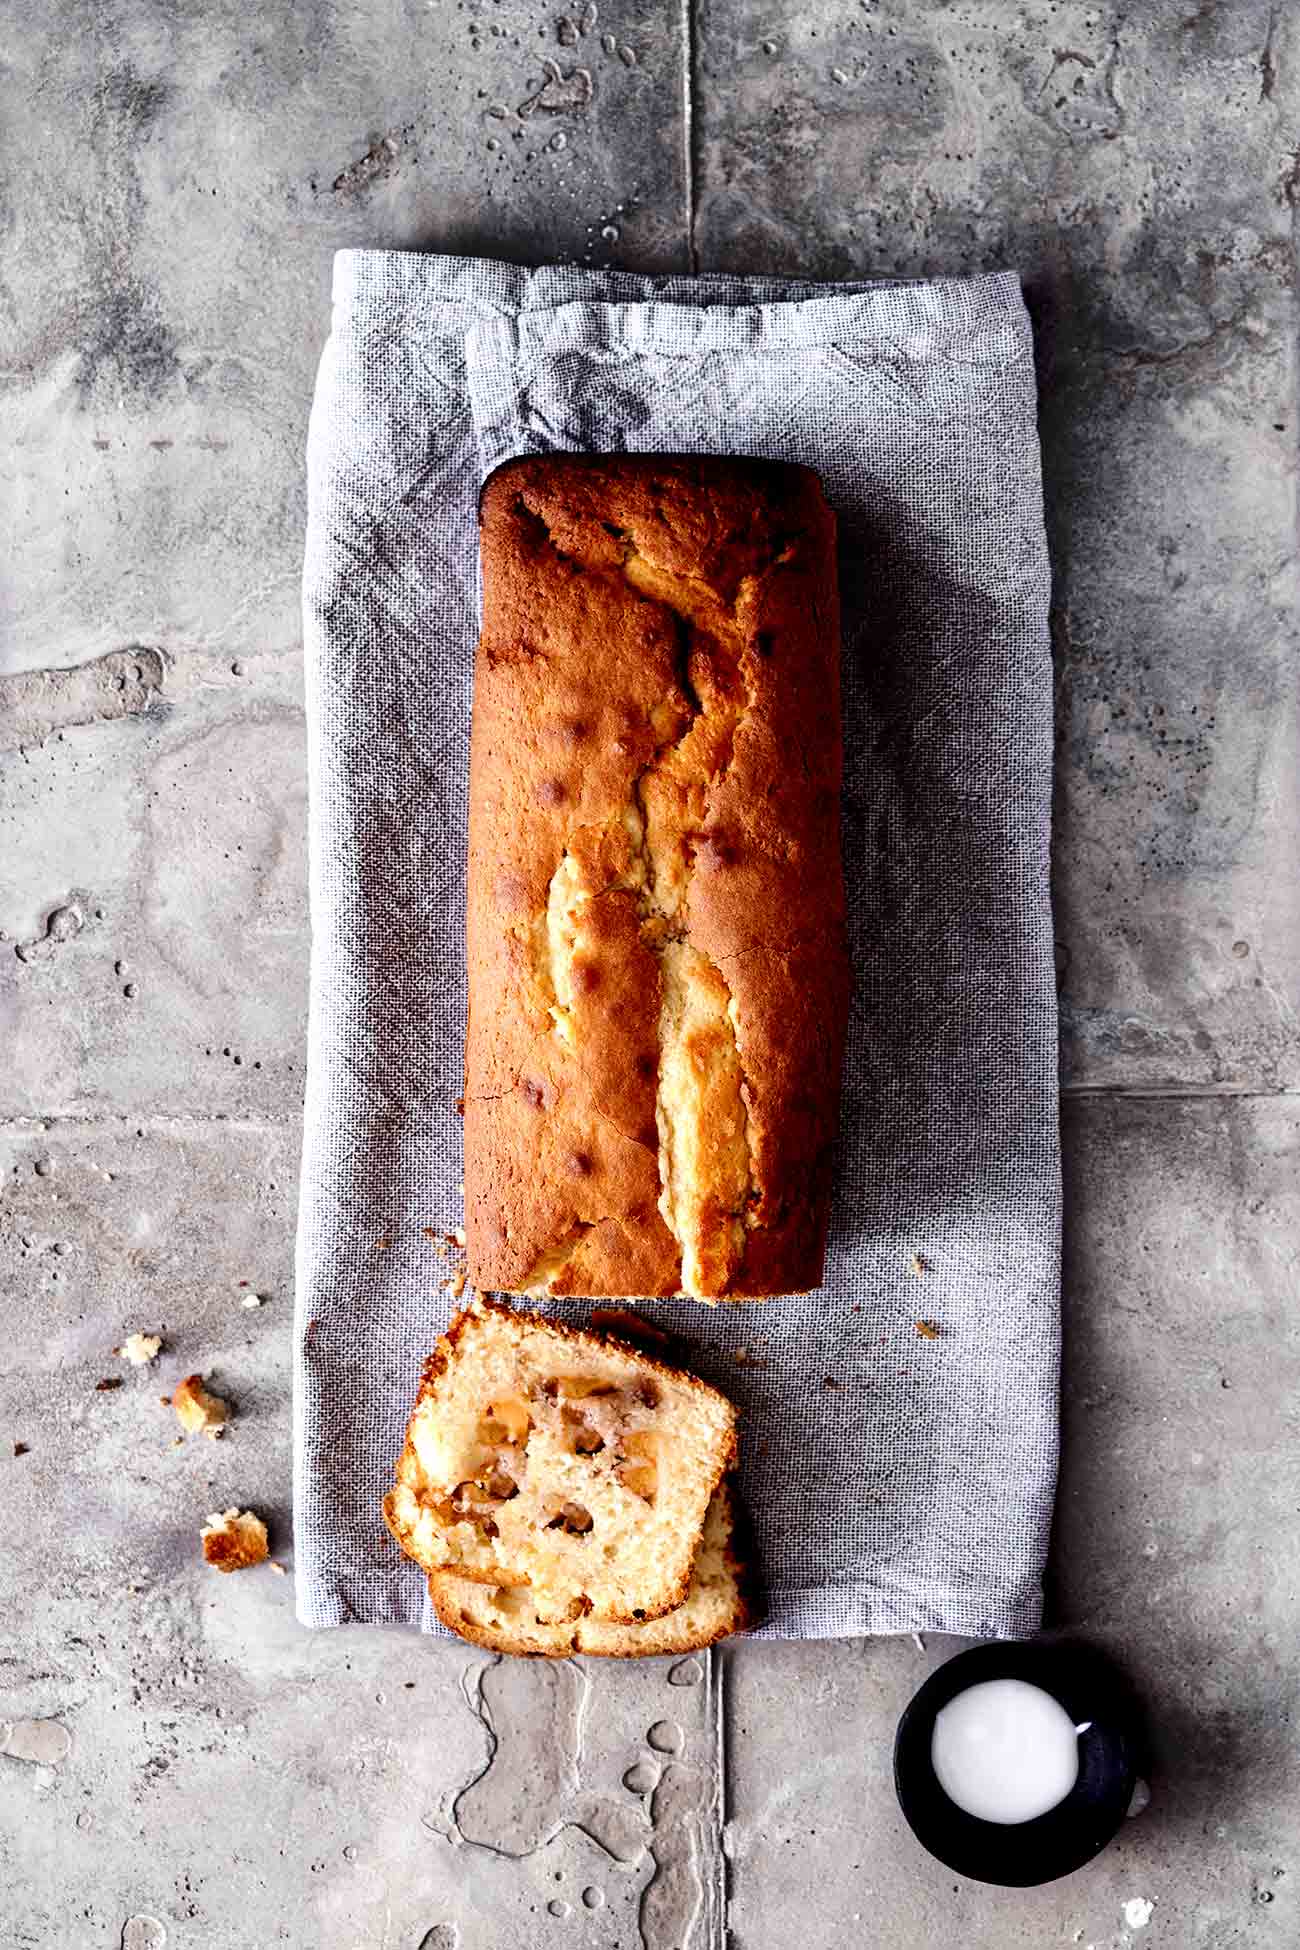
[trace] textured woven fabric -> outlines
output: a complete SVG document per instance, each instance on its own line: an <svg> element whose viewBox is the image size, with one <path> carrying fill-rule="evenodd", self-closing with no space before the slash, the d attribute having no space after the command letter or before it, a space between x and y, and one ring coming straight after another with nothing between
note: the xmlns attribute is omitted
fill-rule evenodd
<svg viewBox="0 0 1300 1950"><path fill-rule="evenodd" d="M511 453L559 448L744 453L803 461L819 469L840 519L846 767L844 833L854 987L828 1277L815 1295L726 1308L660 1301L652 1309L742 1409L742 1490L754 1524L770 1635L814 1637L927 1629L995 1637L1035 1629L1056 1470L1059 1262L1056 1019L1048 881L1051 727L1048 599L1030 330L1015 277L835 288L757 280L660 278L365 251L336 260L334 316L311 419L305 595L311 780L312 989L298 1267L295 1474L299 1613L306 1624L403 1620L434 1628L419 1571L401 1561L377 1517L424 1358L454 1305L431 1237L460 1225L466 768L477 607L476 494L485 472Z"/></svg>

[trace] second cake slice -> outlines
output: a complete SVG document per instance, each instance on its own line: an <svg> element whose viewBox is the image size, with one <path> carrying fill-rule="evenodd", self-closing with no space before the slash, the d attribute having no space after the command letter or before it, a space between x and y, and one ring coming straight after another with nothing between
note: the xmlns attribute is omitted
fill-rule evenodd
<svg viewBox="0 0 1300 1950"><path fill-rule="evenodd" d="M538 1618L528 1587L493 1588L443 1570L428 1573L429 1596L441 1622L470 1642L513 1656L564 1658L576 1653L608 1657L638 1657L695 1652L746 1629L750 1615L746 1592L748 1574L735 1546L735 1508L730 1488L724 1480L716 1490L708 1510L687 1593L681 1604L660 1617L623 1624L594 1619L580 1609L557 1623Z"/></svg>
<svg viewBox="0 0 1300 1950"><path fill-rule="evenodd" d="M736 1455L735 1411L724 1396L697 1378L609 1337L482 1300L455 1317L428 1363L383 1515L402 1549L428 1571L446 1571L499 1588L528 1585L534 1618L559 1623L576 1614L619 1624L659 1617L683 1602L711 1497Z"/></svg>

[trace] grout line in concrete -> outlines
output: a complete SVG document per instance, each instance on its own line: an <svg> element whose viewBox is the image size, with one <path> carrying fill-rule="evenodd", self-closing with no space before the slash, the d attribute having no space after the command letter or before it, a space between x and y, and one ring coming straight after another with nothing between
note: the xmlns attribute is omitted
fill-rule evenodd
<svg viewBox="0 0 1300 1950"><path fill-rule="evenodd" d="M689 270L693 275L698 274L699 264L696 240L696 201L694 103L695 29L694 12L695 0L681 0L681 23L683 58L683 142L686 244Z"/></svg>
<svg viewBox="0 0 1300 1950"><path fill-rule="evenodd" d="M29 1136L61 1127L98 1128L135 1124L155 1131L178 1128L209 1129L226 1128L233 1132L286 1132L302 1125L301 1109L258 1117L229 1113L193 1110L104 1112L90 1109L58 1112L34 1112L25 1116L0 1116L0 1136ZM1059 1087L1062 1101L1110 1099L1133 1101L1212 1101L1226 1099L1287 1102L1300 1098L1300 1087L1283 1086L1269 1089L1245 1084L1066 1084Z"/></svg>
<svg viewBox="0 0 1300 1950"><path fill-rule="evenodd" d="M224 1128L236 1133L287 1132L301 1125L302 1111L288 1112L278 1116L252 1117L244 1115L182 1110L167 1112L117 1112L79 1111L0 1117L0 1136L32 1136L66 1127L92 1129L127 1126L156 1131L183 1128L203 1130Z"/></svg>
<svg viewBox="0 0 1300 1950"><path fill-rule="evenodd" d="M1174 1082L1165 1084L1063 1084L1060 1088L1061 1099L1083 1099L1112 1098L1133 1100L1180 1101L1206 1101L1237 1098L1262 1101L1291 1099L1300 1096L1300 1089L1284 1086L1264 1088L1246 1084L1182 1084Z"/></svg>

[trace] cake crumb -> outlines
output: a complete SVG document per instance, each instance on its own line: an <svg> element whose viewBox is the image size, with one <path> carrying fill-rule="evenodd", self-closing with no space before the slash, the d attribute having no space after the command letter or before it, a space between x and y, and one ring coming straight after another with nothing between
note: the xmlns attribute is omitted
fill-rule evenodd
<svg viewBox="0 0 1300 1950"><path fill-rule="evenodd" d="M940 1338L940 1330L937 1324L929 1320L917 1320L914 1325L918 1335L923 1338L932 1341Z"/></svg>
<svg viewBox="0 0 1300 1950"><path fill-rule="evenodd" d="M466 1234L463 1227L457 1227L453 1235L454 1243L462 1248L466 1247Z"/></svg>
<svg viewBox="0 0 1300 1950"><path fill-rule="evenodd" d="M160 1335L135 1331L126 1338L121 1345L112 1350L115 1356L125 1360L134 1366L144 1366L156 1359L162 1349L162 1339Z"/></svg>
<svg viewBox="0 0 1300 1950"><path fill-rule="evenodd" d="M829 1389L837 1389L840 1385L838 1378L828 1375L823 1378L823 1386Z"/></svg>
<svg viewBox="0 0 1300 1950"><path fill-rule="evenodd" d="M121 1388L123 1384L122 1377L105 1377L96 1382L96 1392L106 1392Z"/></svg>
<svg viewBox="0 0 1300 1950"><path fill-rule="evenodd" d="M29 1445L25 1442L18 1440L14 1440L12 1447L13 1456L16 1458L29 1453Z"/></svg>
<svg viewBox="0 0 1300 1950"><path fill-rule="evenodd" d="M283 1564L275 1560L269 1560L269 1569L275 1574L282 1577L287 1575L286 1568Z"/></svg>
<svg viewBox="0 0 1300 1950"><path fill-rule="evenodd" d="M252 1566L265 1560L269 1553L266 1525L251 1511L240 1511L237 1506L211 1515L200 1533L205 1561L220 1572L227 1573Z"/></svg>
<svg viewBox="0 0 1300 1950"><path fill-rule="evenodd" d="M229 1402L208 1392L200 1374L192 1374L184 1379L174 1390L172 1402L177 1418L186 1434L202 1432L214 1438L219 1435L232 1412Z"/></svg>
<svg viewBox="0 0 1300 1950"><path fill-rule="evenodd" d="M599 1308L593 1310L588 1322L593 1330L611 1333L636 1340L648 1340L664 1345L671 1344L672 1336L667 1330L629 1308Z"/></svg>
<svg viewBox="0 0 1300 1950"><path fill-rule="evenodd" d="M379 1238L376 1244L376 1250L383 1251L389 1249L392 1244L391 1236L385 1235Z"/></svg>
<svg viewBox="0 0 1300 1950"><path fill-rule="evenodd" d="M452 1279L448 1284L450 1292L453 1298L457 1299L461 1298L464 1292L466 1283L466 1272L463 1267L457 1271Z"/></svg>
<svg viewBox="0 0 1300 1950"><path fill-rule="evenodd" d="M918 1252L914 1252L911 1258L910 1267L913 1274L918 1277L924 1277L931 1269L931 1262Z"/></svg>
<svg viewBox="0 0 1300 1950"><path fill-rule="evenodd" d="M263 1297L256 1293L251 1291L241 1297L241 1308L248 1310L254 1310L260 1308L263 1304Z"/></svg>
<svg viewBox="0 0 1300 1950"><path fill-rule="evenodd" d="M437 1240L440 1236L436 1229L430 1226L425 1226L421 1228L423 1237L432 1240Z"/></svg>

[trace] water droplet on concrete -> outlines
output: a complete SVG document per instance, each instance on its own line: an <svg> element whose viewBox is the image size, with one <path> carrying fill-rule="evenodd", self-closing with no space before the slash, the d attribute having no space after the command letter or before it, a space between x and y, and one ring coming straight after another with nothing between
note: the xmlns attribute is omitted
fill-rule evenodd
<svg viewBox="0 0 1300 1950"><path fill-rule="evenodd" d="M71 938L81 931L84 924L80 911L75 906L66 906L52 911L47 924L47 935L56 940L65 940Z"/></svg>
<svg viewBox="0 0 1300 1950"><path fill-rule="evenodd" d="M486 144L488 151L498 151L500 146L496 138L489 138Z"/></svg>
<svg viewBox="0 0 1300 1950"><path fill-rule="evenodd" d="M564 150L567 146L567 135L561 130L552 137L548 146L552 151L559 152Z"/></svg>
<svg viewBox="0 0 1300 1950"><path fill-rule="evenodd" d="M617 226L611 224L607 224L602 227L600 234L603 240L609 243L617 243L620 239L620 232Z"/></svg>
<svg viewBox="0 0 1300 1950"><path fill-rule="evenodd" d="M52 1169L52 1162L47 1158L41 1158L34 1161L33 1170L36 1175L43 1177L49 1175Z"/></svg>
<svg viewBox="0 0 1300 1950"><path fill-rule="evenodd" d="M627 1770L622 1778L624 1787L632 1794L643 1796L650 1794L658 1782L659 1770L649 1762L642 1761L635 1764Z"/></svg>
<svg viewBox="0 0 1300 1950"><path fill-rule="evenodd" d="M649 1730L646 1737L651 1748L658 1752L668 1754L677 1754L681 1752L684 1744L683 1730L675 1722L666 1719L656 1722Z"/></svg>
<svg viewBox="0 0 1300 1950"><path fill-rule="evenodd" d="M455 1924L441 1923L432 1927L421 1940L418 1950L458 1950L459 1940L459 1929Z"/></svg>
<svg viewBox="0 0 1300 1950"><path fill-rule="evenodd" d="M343 1858L350 1863L357 1860L359 1851L357 1845L348 1843L350 1844L345 1845L342 1851Z"/></svg>
<svg viewBox="0 0 1300 1950"><path fill-rule="evenodd" d="M121 1950L161 1950L166 1942L166 1930L160 1921L147 1915L137 1915L127 1920L123 1927L121 1937Z"/></svg>
<svg viewBox="0 0 1300 1950"><path fill-rule="evenodd" d="M549 1901L547 1905L548 1914L555 1918L563 1920L571 1914L570 1905L562 1899L554 1898Z"/></svg>
<svg viewBox="0 0 1300 1950"><path fill-rule="evenodd" d="M775 56L779 50L777 41L769 39L762 42L762 51L769 56Z"/></svg>
<svg viewBox="0 0 1300 1950"><path fill-rule="evenodd" d="M671 1668L668 1675L669 1683L676 1686L689 1687L699 1684L703 1675L702 1668L697 1660L690 1658L680 1661Z"/></svg>
<svg viewBox="0 0 1300 1950"><path fill-rule="evenodd" d="M594 1910L603 1906L605 1899L603 1890L594 1885L589 1885L582 1890L582 1904L589 1910Z"/></svg>
<svg viewBox="0 0 1300 1950"><path fill-rule="evenodd" d="M39 1765L58 1767L66 1758L72 1745L70 1731L57 1721L46 1719L21 1719L0 1727L0 1754Z"/></svg>
<svg viewBox="0 0 1300 1950"><path fill-rule="evenodd" d="M125 998L132 999L138 994L137 985L133 982L127 982L123 987L122 992Z"/></svg>

